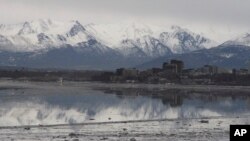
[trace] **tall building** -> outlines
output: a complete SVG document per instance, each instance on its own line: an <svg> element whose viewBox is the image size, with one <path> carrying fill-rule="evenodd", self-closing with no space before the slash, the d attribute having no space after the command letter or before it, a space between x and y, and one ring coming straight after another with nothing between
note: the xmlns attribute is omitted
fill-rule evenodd
<svg viewBox="0 0 250 141"><path fill-rule="evenodd" d="M184 67L184 63L182 61L178 60L171 60L170 63L165 62L162 67L165 72L172 73L181 74L182 71Z"/></svg>
<svg viewBox="0 0 250 141"><path fill-rule="evenodd" d="M181 73L184 67L184 65L183 61L179 60L171 60L170 63L172 65L176 65L176 71L179 75Z"/></svg>
<svg viewBox="0 0 250 141"><path fill-rule="evenodd" d="M121 68L116 70L116 75L126 77L136 77L138 75L139 71L137 69L133 68L129 69Z"/></svg>
<svg viewBox="0 0 250 141"><path fill-rule="evenodd" d="M170 64L166 62L167 63L164 63L162 67L164 72L169 73L178 73L177 70L177 65L173 64Z"/></svg>
<svg viewBox="0 0 250 141"><path fill-rule="evenodd" d="M202 67L202 72L206 74L217 74L218 72L218 68L219 67L210 65L206 65Z"/></svg>

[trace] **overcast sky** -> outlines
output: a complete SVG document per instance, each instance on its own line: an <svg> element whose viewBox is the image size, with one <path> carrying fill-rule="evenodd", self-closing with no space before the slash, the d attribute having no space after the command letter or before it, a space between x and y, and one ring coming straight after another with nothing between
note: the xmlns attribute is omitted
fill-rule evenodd
<svg viewBox="0 0 250 141"><path fill-rule="evenodd" d="M126 21L137 21L149 23L160 24L178 23L179 25L186 24L190 24L202 26L213 25L240 27L238 28L247 27L250 25L250 0L0 0L0 23L13 23L46 18L58 20L73 20L77 19L85 24L90 23L112 23Z"/></svg>

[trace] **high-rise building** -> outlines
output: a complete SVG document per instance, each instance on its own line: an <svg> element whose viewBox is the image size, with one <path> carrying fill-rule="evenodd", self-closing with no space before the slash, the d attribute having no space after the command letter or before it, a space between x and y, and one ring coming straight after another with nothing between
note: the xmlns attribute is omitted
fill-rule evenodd
<svg viewBox="0 0 250 141"><path fill-rule="evenodd" d="M182 71L184 67L184 65L183 61L177 60L171 60L170 63L172 65L176 65L176 73L180 74Z"/></svg>
<svg viewBox="0 0 250 141"><path fill-rule="evenodd" d="M175 64L170 64L166 62L166 63L163 64L163 71L167 73L178 73L177 70L177 65Z"/></svg>
<svg viewBox="0 0 250 141"><path fill-rule="evenodd" d="M165 72L172 73L181 74L182 71L184 67L184 63L182 61L178 60L171 60L170 63L165 62L162 67Z"/></svg>

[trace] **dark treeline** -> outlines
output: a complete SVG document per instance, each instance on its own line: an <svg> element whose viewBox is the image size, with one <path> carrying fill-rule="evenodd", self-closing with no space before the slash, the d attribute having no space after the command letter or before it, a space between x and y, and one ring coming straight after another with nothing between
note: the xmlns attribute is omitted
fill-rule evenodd
<svg viewBox="0 0 250 141"><path fill-rule="evenodd" d="M0 70L0 78L4 78L18 80L40 81L60 81L64 80L71 81L108 81L108 78L104 78L107 76L104 74L108 74L113 72L99 71L81 71L73 70L75 71L63 70L59 70L61 71L55 70L49 70L51 71L43 70L31 70L25 69L27 70Z"/></svg>
<svg viewBox="0 0 250 141"><path fill-rule="evenodd" d="M6 78L9 79L18 80L41 81L60 81L64 80L69 81L97 81L101 82L124 83L152 83L156 84L161 83L166 83L191 84L195 84L226 85L250 85L250 75L246 74L244 75L240 75L229 73L216 74L208 75L184 75L180 76L177 74L173 74L169 75L165 74L149 73L142 72L142 73L135 74L131 73L124 76L116 72L102 71L60 71L32 70L0 70L0 78L2 79Z"/></svg>
<svg viewBox="0 0 250 141"><path fill-rule="evenodd" d="M183 61L177 60L170 60L172 61L163 63L162 68L153 68L146 70L140 71L134 68L118 68L115 72L109 71L94 71L72 70L66 70L44 69L32 69L16 68L6 69L0 68L0 79L28 80L29 81L58 81L63 82L64 80L69 81L94 81L110 83L139 83L162 84L173 84L196 85L239 85L243 86L250 85L250 74L247 69L243 69L235 70L237 69L227 70L216 66L206 65L200 68L185 69Z"/></svg>

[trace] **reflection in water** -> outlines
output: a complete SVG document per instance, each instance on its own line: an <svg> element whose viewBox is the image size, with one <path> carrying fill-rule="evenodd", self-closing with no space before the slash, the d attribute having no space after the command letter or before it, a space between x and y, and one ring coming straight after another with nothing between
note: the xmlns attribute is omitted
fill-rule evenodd
<svg viewBox="0 0 250 141"><path fill-rule="evenodd" d="M38 88L30 87L33 89L6 89L0 90L0 126L23 125L53 124L76 123L91 122L114 121L139 120L185 118L193 118L219 116L250 115L250 96L245 94L214 92L202 92L182 90L164 90L134 89L122 89L92 88L94 89L70 86L55 86L51 87L44 85Z"/></svg>

